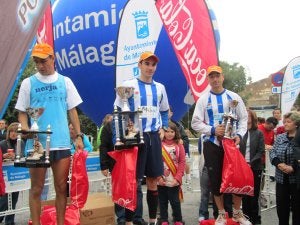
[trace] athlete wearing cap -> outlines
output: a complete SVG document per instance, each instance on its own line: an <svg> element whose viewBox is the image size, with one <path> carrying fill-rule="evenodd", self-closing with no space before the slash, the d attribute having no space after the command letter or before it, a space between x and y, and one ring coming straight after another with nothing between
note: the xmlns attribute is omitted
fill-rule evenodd
<svg viewBox="0 0 300 225"><path fill-rule="evenodd" d="M161 141L164 136L164 128L168 128L168 113L169 107L167 95L164 85L153 80L153 77L156 70L159 59L154 53L148 51L141 54L138 62L138 66L140 70L140 77L123 82L122 86L129 87L134 87L134 94L128 100L131 111L136 111L140 106L143 112L142 115L142 126L145 145L139 148L137 164L137 179L142 179L144 175L146 175L147 191L147 200L149 212L149 225L155 224L156 218L156 214L158 203L157 178L163 175L163 163L161 149ZM115 105L121 108L123 104L121 98L117 95L114 104ZM127 209L126 214L126 221L130 224L131 219L129 214L131 213ZM137 125L138 118L135 118L135 125Z"/></svg>
<svg viewBox="0 0 300 225"><path fill-rule="evenodd" d="M19 120L23 130L28 130L28 117L26 111L27 107L44 107L44 112L40 117L38 121L38 126L41 131L46 131L49 124L52 132L50 147L50 164L53 172L54 180L54 184L56 192L56 203L57 225L63 225L65 216L67 189L67 185L70 163L70 136L68 126L68 121L67 112L74 128L77 134L77 149L82 149L83 147L79 120L76 108L82 101L73 83L69 78L59 74L55 71L54 64L54 52L52 47L47 44L38 44L33 47L32 54L33 60L37 69L37 73L23 80L20 89L17 102L15 107L19 112ZM45 180L46 168L30 168L31 188L29 198L31 217L33 225L40 225L41 203L40 199ZM33 146L33 140L29 138L26 142L26 151L31 150ZM43 134L39 134L39 140L45 149L46 143L46 136Z"/></svg>
<svg viewBox="0 0 300 225"><path fill-rule="evenodd" d="M215 225L226 225L226 220L223 197L223 193L220 193L220 189L222 178L222 168L224 155L224 151L220 141L224 136L225 131L225 127L221 124L224 113L229 113L229 105L232 100L237 100L238 104L236 108L236 111L238 122L237 134L234 138L236 144L239 144L241 137L243 137L247 130L247 120L248 118L246 108L240 96L233 92L228 90L223 87L224 77L222 69L220 66L214 65L207 68L207 78L211 88L211 90L200 97L196 104L191 123L192 128L202 134L205 134L204 138L203 149L205 160L205 164L207 167L212 191L219 213L218 217L215 222ZM240 209L242 197L237 195L233 194L233 220L240 223L242 225L252 225L245 217Z"/></svg>

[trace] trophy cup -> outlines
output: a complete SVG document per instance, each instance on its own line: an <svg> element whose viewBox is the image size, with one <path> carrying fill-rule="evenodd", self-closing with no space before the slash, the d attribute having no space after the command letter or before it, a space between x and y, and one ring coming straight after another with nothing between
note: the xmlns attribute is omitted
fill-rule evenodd
<svg viewBox="0 0 300 225"><path fill-rule="evenodd" d="M229 104L229 113L225 113L223 116L223 120L222 123L225 127L225 131L224 138L226 138L233 139L236 134L237 127L237 123L236 106L238 105L238 101L236 100L232 100Z"/></svg>
<svg viewBox="0 0 300 225"><path fill-rule="evenodd" d="M128 99L132 96L134 92L134 88L133 87L129 87L119 86L121 87L117 87L116 90L117 93L121 98L123 102L122 112L130 112L130 110L128 104Z"/></svg>
<svg viewBox="0 0 300 225"><path fill-rule="evenodd" d="M134 89L133 87L125 87L116 87L116 91L122 100L123 106L122 104L121 111L119 111L116 105L114 111L114 122L116 134L116 140L115 149L119 150L129 148L133 146L137 146L144 143L143 137L142 122L142 117L141 119L142 111L140 106L137 111L130 111L128 103L128 99L133 95ZM136 120L138 124L134 124Z"/></svg>
<svg viewBox="0 0 300 225"><path fill-rule="evenodd" d="M49 155L50 151L50 136L52 132L49 124L46 131L40 131L37 123L38 119L44 112L44 108L39 107L37 108L27 108L26 110L27 114L33 119L32 127L31 125L30 130L22 130L21 124L19 124L17 132L18 136L17 137L17 149L16 158L14 166L19 167L49 167L50 165ZM23 158L20 157L21 153L21 143L22 135L27 135L27 139L31 139L33 143L33 149L31 153L27 157ZM45 139L46 139L45 150L39 139L39 135L43 135L41 134L46 135ZM30 141L28 140L28 142L32 142Z"/></svg>
<svg viewBox="0 0 300 225"><path fill-rule="evenodd" d="M39 128L37 122L38 118L43 114L44 110L45 109L41 107L37 108L31 108L31 107L26 109L27 114L33 119L33 123L30 129L33 131L39 131Z"/></svg>

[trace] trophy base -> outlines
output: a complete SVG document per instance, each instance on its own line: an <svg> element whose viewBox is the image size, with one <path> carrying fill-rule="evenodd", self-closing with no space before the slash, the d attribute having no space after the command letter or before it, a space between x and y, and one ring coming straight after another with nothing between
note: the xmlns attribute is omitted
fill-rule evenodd
<svg viewBox="0 0 300 225"><path fill-rule="evenodd" d="M23 158L25 159L22 159L18 162L15 161L14 164L15 167L19 167L34 168L46 168L50 167L50 163L46 163L45 160L45 159L34 160L30 160Z"/></svg>
<svg viewBox="0 0 300 225"><path fill-rule="evenodd" d="M144 143L128 142L123 142L124 144L115 145L115 150L129 150L136 146L139 147L143 145L144 145Z"/></svg>

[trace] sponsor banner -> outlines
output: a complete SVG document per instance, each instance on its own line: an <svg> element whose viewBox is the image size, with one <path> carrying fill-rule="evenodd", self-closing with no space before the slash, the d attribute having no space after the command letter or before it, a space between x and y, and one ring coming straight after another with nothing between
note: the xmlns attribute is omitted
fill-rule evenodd
<svg viewBox="0 0 300 225"><path fill-rule="evenodd" d="M45 8L48 1L44 0L36 1L31 1L21 0L19 1L0 1L0 6L1 10L0 17L1 24L0 29L0 49L1 53L0 62L0 81L1 85L0 92L0 119L5 114L6 109L15 90L16 86L26 64L23 62L29 48L31 47L32 41L36 32L39 20L43 14Z"/></svg>
<svg viewBox="0 0 300 225"><path fill-rule="evenodd" d="M14 167L14 166L13 162L3 162L3 172L6 188L6 192L10 192L21 191L25 190L30 189L30 184L31 184L30 180L29 169L28 168L18 167ZM100 170L100 162L99 153L89 153L88 157L86 161L86 166L89 179L90 182L97 180L98 180L103 177Z"/></svg>
<svg viewBox="0 0 300 225"><path fill-rule="evenodd" d="M41 19L39 26L37 30L37 38L36 38L38 43L47 43L53 47L54 47L53 38L53 30L52 15L51 4L50 1L47 5L45 12L42 18Z"/></svg>
<svg viewBox="0 0 300 225"><path fill-rule="evenodd" d="M154 52L157 44L159 35L162 27L162 23L159 16L155 6L155 2L152 0L130 0L124 8L123 13L121 19L119 30L117 47L116 70L116 86L120 86L124 80L131 79L140 75L139 73L138 62L141 53L145 51L150 51Z"/></svg>
<svg viewBox="0 0 300 225"><path fill-rule="evenodd" d="M206 71L207 67L214 64L218 64L218 59L216 43L214 36L214 33L210 16L206 4L204 0L187 1L187 0L180 1L174 0L156 0L156 6L165 27L167 31L182 70L185 76L187 82L192 92L195 102L206 89L208 85L206 77Z"/></svg>
<svg viewBox="0 0 300 225"><path fill-rule="evenodd" d="M281 101L281 107L282 113L283 115L290 111L291 111L292 108L296 99L297 99L300 89L300 56L291 60L287 66L284 75L282 84Z"/></svg>
<svg viewBox="0 0 300 225"><path fill-rule="evenodd" d="M14 167L14 166L13 162L3 162L2 169L3 167L3 172L6 188L6 192L12 192L26 190L30 188L30 177L28 168L18 167Z"/></svg>

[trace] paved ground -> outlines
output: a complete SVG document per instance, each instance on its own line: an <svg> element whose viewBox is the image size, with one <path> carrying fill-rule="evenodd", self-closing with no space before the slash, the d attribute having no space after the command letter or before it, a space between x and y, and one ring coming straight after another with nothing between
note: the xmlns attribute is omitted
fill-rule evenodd
<svg viewBox="0 0 300 225"><path fill-rule="evenodd" d="M183 185L184 195L184 201L182 204L182 209L183 219L185 220L186 224L187 225L198 225L198 213L200 201L200 193L199 186L200 188L199 179L194 177L192 180L192 190L188 189L186 185ZM262 219L262 225L274 225L278 224L278 221L276 211L276 207L273 206L273 208L267 208L263 209L261 213ZM147 206L144 198L144 215L145 221L148 217ZM271 194L270 197L272 201L273 204L274 202L274 195ZM212 208L210 206L209 210L211 218L212 216ZM273 190L274 184L275 183L271 183L271 187ZM171 215L171 212L168 214Z"/></svg>
<svg viewBox="0 0 300 225"><path fill-rule="evenodd" d="M186 225L198 225L198 213L200 201L200 195L199 172L198 167L199 163L199 159L198 154L193 154L191 167L192 173L192 181L191 188L189 188L185 185L183 185L184 197L184 203L182 203L182 207L183 217L186 222ZM274 225L278 224L278 221L276 211L276 207L271 207L262 209L261 216L262 214L262 225ZM16 225L26 225L29 217L28 207L27 206L27 211L16 214ZM107 183L103 182L93 182L90 186L90 192L98 192L106 188ZM20 194L19 200L16 208L23 208L24 210L24 206L28 205L28 191ZM269 196L272 203L270 206L275 203L274 198L274 182L271 182L269 186L265 184L265 188L268 189L267 193L270 193ZM144 195L144 219L147 220L148 218L148 212L147 205L145 199L145 193ZM210 214L212 217L212 210L213 209L209 208ZM143 189L145 192L145 187L143 184ZM104 225L103 223L98 225Z"/></svg>
<svg viewBox="0 0 300 225"><path fill-rule="evenodd" d="M187 225L198 225L198 212L200 201L199 179L195 173L192 179L191 189L186 186L188 185L183 185L184 197L184 203L182 203L182 210L184 219ZM278 221L275 207L267 209L263 209L261 214L262 216L262 225L274 225L278 224ZM16 225L26 225L29 217L29 211L17 214L16 215ZM144 196L144 219L147 220L148 218L148 211L146 202ZM21 206L23 199L21 195L19 200L18 205ZM273 191L274 186L274 182L270 184L270 189ZM274 204L274 195L271 194L270 197ZM212 217L212 208L209 208L210 214ZM145 190L145 186L143 184L143 190ZM24 198L28 198L25 195ZM104 225L103 223L98 225ZM26 199L23 200L26 202Z"/></svg>

